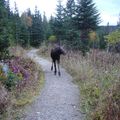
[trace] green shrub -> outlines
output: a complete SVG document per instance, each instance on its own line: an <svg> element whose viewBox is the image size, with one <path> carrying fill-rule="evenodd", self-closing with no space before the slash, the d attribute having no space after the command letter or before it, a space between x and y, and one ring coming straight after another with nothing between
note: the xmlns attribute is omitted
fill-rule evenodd
<svg viewBox="0 0 120 120"><path fill-rule="evenodd" d="M52 43L56 42L57 40L56 36L52 35L51 35L48 40Z"/></svg>
<svg viewBox="0 0 120 120"><path fill-rule="evenodd" d="M4 83L6 87L6 88L10 90L10 89L15 87L16 86L19 79L17 75L11 72L9 72L8 75L7 79Z"/></svg>

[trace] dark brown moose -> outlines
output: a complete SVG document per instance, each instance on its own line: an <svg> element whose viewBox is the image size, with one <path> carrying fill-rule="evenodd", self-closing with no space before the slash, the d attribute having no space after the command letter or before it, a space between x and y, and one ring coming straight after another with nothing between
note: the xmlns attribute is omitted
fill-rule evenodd
<svg viewBox="0 0 120 120"><path fill-rule="evenodd" d="M61 75L60 70L60 65L59 67L60 63L60 55L63 55L61 54L65 55L65 52L63 48L58 45L55 46L55 47L51 49L51 53L52 63L51 69L52 71L54 66L54 73L56 76L57 70L57 66L58 68L58 75L60 76ZM56 63L57 63L57 64L56 65Z"/></svg>

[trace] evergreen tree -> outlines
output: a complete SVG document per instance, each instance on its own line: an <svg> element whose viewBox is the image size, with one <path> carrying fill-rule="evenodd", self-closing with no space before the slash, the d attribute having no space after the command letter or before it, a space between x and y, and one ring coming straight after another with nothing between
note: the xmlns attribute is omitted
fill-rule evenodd
<svg viewBox="0 0 120 120"><path fill-rule="evenodd" d="M35 7L35 14L32 19L33 23L32 21L32 32L31 30L32 34L31 45L35 47L38 47L43 41L43 31L42 18L40 13L37 9L37 7Z"/></svg>
<svg viewBox="0 0 120 120"><path fill-rule="evenodd" d="M28 40L27 44L28 42L28 48L30 46L30 42L32 38L31 35L32 37L32 30L33 18L32 20L33 16L30 9L28 9L27 12L27 26Z"/></svg>
<svg viewBox="0 0 120 120"><path fill-rule="evenodd" d="M55 36L55 29L54 25L55 21L55 17L53 17L52 14L49 21L49 25L51 30L51 35L53 35L54 34Z"/></svg>
<svg viewBox="0 0 120 120"><path fill-rule="evenodd" d="M73 22L73 18L75 14L75 8L76 10L75 1L73 0L67 0L65 11L65 14L68 20L71 20L69 22L73 23L71 22Z"/></svg>
<svg viewBox="0 0 120 120"><path fill-rule="evenodd" d="M14 24L13 22L14 26L13 24L14 30L14 35L15 39L14 44L16 45L20 44L21 46L20 33L21 35L20 31L21 25L21 21L19 16L19 12L17 6L16 2L15 4L14 2L14 8L15 6L14 10L15 8L14 13L14 19L13 17Z"/></svg>
<svg viewBox="0 0 120 120"><path fill-rule="evenodd" d="M9 40L10 36L8 30L8 19L9 21L8 17L6 1L4 0L0 0L0 60L2 58L4 53L7 49L9 46Z"/></svg>
<svg viewBox="0 0 120 120"><path fill-rule="evenodd" d="M20 35L22 46L27 47L25 46L29 47L30 46L30 42L32 38L32 31L31 33L32 29L33 19L32 21L33 15L31 14L31 10L29 9L21 15L21 22L22 20L21 29L21 35Z"/></svg>
<svg viewBox="0 0 120 120"><path fill-rule="evenodd" d="M44 36L43 36L45 41L48 42L46 41L51 34L52 34L49 23L48 24L47 18L45 14L45 13L44 11L43 20L43 28Z"/></svg>
<svg viewBox="0 0 120 120"><path fill-rule="evenodd" d="M53 26L54 24L54 33L56 36L59 42L60 42L61 39L62 41L64 34L64 29L63 25L64 21L64 11L61 0L58 0L58 3L56 11L57 12L56 15L54 22Z"/></svg>
<svg viewBox="0 0 120 120"><path fill-rule="evenodd" d="M21 23L22 21L21 26L20 34L21 32L20 37L20 44L25 47L29 47L30 45L30 40L31 36L30 38L31 33L32 19L29 15L29 10L26 12L22 13L21 18Z"/></svg>
<svg viewBox="0 0 120 120"><path fill-rule="evenodd" d="M92 29L94 32L97 28L100 21L99 14L95 6L95 2L94 4L92 0L78 0L77 5L75 20L76 20L76 25L78 28L78 30L80 30L82 46L82 48L81 48L84 54L85 50L87 50L89 46L89 33Z"/></svg>
<svg viewBox="0 0 120 120"><path fill-rule="evenodd" d="M65 34L65 40L67 41L65 41L68 48L72 48L76 49L78 46L78 38L79 36L74 24L75 21L74 20L75 12L76 8L75 1L73 0L67 0L66 6L64 10L64 20Z"/></svg>

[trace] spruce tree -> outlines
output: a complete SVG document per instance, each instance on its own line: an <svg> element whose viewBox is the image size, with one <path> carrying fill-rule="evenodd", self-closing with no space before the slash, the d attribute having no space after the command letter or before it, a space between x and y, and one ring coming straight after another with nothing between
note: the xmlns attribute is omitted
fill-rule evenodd
<svg viewBox="0 0 120 120"><path fill-rule="evenodd" d="M54 32L58 40L59 43L63 38L64 34L64 29L63 25L64 19L64 11L61 0L58 0L58 3L56 11L57 12L56 15L54 22L53 26L54 24Z"/></svg>
<svg viewBox="0 0 120 120"><path fill-rule="evenodd" d="M15 38L14 33L15 32L13 27L14 25L14 13L11 11L10 6L9 0L7 0L6 3L7 17L7 27L9 42L10 46L13 46L15 42Z"/></svg>
<svg viewBox="0 0 120 120"><path fill-rule="evenodd" d="M49 22L50 30L51 28L51 35L55 35L55 29L54 25L55 21L55 17L54 17L51 15Z"/></svg>
<svg viewBox="0 0 120 120"><path fill-rule="evenodd" d="M75 2L74 0L67 0L66 7L64 9L64 20L65 34L65 41L66 45L68 48L72 48L76 49L78 46L78 36L79 38L78 33L75 27L74 22L75 22L74 19L76 7Z"/></svg>
<svg viewBox="0 0 120 120"><path fill-rule="evenodd" d="M0 60L2 57L6 57L2 54L4 54L9 46L9 37L10 37L8 29L8 15L7 11L6 2L5 0L0 0Z"/></svg>
<svg viewBox="0 0 120 120"><path fill-rule="evenodd" d="M20 36L20 40L22 44L20 45L27 47L31 46L30 45L30 42L32 38L31 37L31 31L32 27L31 29L32 23L32 15L30 10L29 8L26 12L22 13L21 18L22 23L21 26L21 31L20 29L21 33Z"/></svg>
<svg viewBox="0 0 120 120"><path fill-rule="evenodd" d="M45 41L46 43L47 41L47 40L52 33L50 27L49 23L46 16L45 12L44 11L43 20L43 34L44 36L43 37Z"/></svg>
<svg viewBox="0 0 120 120"><path fill-rule="evenodd" d="M20 44L21 46L20 34L20 30L21 26L19 25L21 25L21 21L20 20L18 8L16 3L14 3L15 8L14 15L14 20L13 18L14 24L14 30L15 36L14 34L15 38L15 43L16 45Z"/></svg>
<svg viewBox="0 0 120 120"><path fill-rule="evenodd" d="M35 8L35 13L32 19L32 28L31 33L32 31L32 36L30 37L32 37L31 41L31 45L35 47L38 47L43 41L43 31L42 18L40 12L37 8L37 5Z"/></svg>
<svg viewBox="0 0 120 120"><path fill-rule="evenodd" d="M78 0L77 5L75 20L76 20L76 25L78 29L79 30L80 30L82 46L81 50L82 48L83 54L89 47L89 36L88 36L90 31L93 30L93 31L97 29L98 25L100 22L99 14L97 9L96 8L95 3L93 3L93 0Z"/></svg>

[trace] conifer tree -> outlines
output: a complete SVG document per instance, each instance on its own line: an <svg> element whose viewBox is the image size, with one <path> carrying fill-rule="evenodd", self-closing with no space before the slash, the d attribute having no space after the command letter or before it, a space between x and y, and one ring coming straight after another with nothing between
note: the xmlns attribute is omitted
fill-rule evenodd
<svg viewBox="0 0 120 120"><path fill-rule="evenodd" d="M47 19L45 12L44 11L43 20L43 28L44 36L43 36L46 43L48 41L46 41L48 38L52 33L50 27L50 25Z"/></svg>
<svg viewBox="0 0 120 120"><path fill-rule="evenodd" d="M78 36L79 38L78 33L75 27L74 22L75 22L74 19L76 7L75 2L74 0L67 0L66 7L64 9L64 20L65 34L65 41L68 48L72 48L76 49L78 46Z"/></svg>
<svg viewBox="0 0 120 120"><path fill-rule="evenodd" d="M61 0L58 0L58 3L56 11L57 12L56 15L54 22L53 26L54 24L54 32L59 42L63 39L64 31L63 22L64 24L64 11Z"/></svg>
<svg viewBox="0 0 120 120"><path fill-rule="evenodd" d="M4 53L7 49L9 45L9 39L10 35L9 37L8 26L8 15L7 11L6 2L5 0L0 0L0 59L2 57L3 51Z"/></svg>
<svg viewBox="0 0 120 120"><path fill-rule="evenodd" d="M40 12L37 8L37 5L35 8L35 13L32 19L32 31L31 29L32 34L31 45L35 47L38 47L43 41L43 31L42 18Z"/></svg>
<svg viewBox="0 0 120 120"><path fill-rule="evenodd" d="M94 32L97 28L100 21L98 10L96 8L95 3L93 3L93 0L78 0L77 3L76 15L75 17L76 23L76 27L78 27L78 31L79 29L81 34L80 37L81 35L82 49L84 53L85 51L86 50L87 50L89 46L89 36L88 38L89 33L92 29Z"/></svg>

